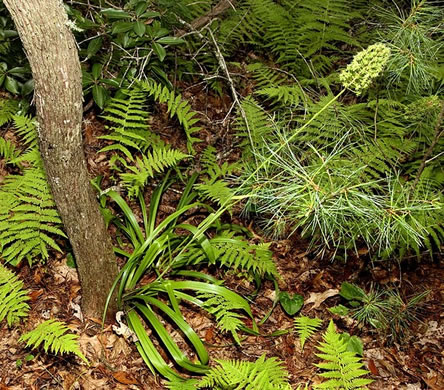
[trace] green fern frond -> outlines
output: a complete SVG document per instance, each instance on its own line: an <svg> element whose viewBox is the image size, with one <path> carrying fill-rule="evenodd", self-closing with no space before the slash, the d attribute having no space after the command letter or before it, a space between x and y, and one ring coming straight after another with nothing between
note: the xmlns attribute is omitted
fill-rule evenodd
<svg viewBox="0 0 444 390"><path fill-rule="evenodd" d="M77 341L78 337L77 335L69 333L69 328L62 322L51 319L40 324L33 330L22 335L19 340L26 343L26 347L32 347L32 349L37 349L43 342L43 348L45 352L51 351L51 353L58 354L72 353L82 359L85 363L89 364L87 360L81 351Z"/></svg>
<svg viewBox="0 0 444 390"><path fill-rule="evenodd" d="M37 147L38 142L38 138L37 129L38 123L35 118L28 115L19 115L17 114L12 117L14 123L15 133L19 135L24 145L26 145L29 149Z"/></svg>
<svg viewBox="0 0 444 390"><path fill-rule="evenodd" d="M211 369L199 383L199 387L203 388L207 387L226 390L231 389L258 390L291 390L291 387L287 380L288 374L283 367L283 363L273 357L268 359L263 355L255 362L231 360L217 360L219 366Z"/></svg>
<svg viewBox="0 0 444 390"><path fill-rule="evenodd" d="M28 316L29 306L26 302L30 299L28 295L28 291L23 289L23 283L16 275L1 264L0 265L0 323L5 317L9 327L19 322L21 318Z"/></svg>
<svg viewBox="0 0 444 390"><path fill-rule="evenodd" d="M325 361L315 365L325 371L319 375L329 380L315 386L316 389L326 389L337 390L342 389L346 390L357 389L361 389L365 386L373 382L371 379L361 378L369 372L362 368L363 364L360 357L356 356L356 353L347 351L347 342L336 332L334 322L331 320L327 329L323 337L324 341L317 348L321 353L315 354Z"/></svg>
<svg viewBox="0 0 444 390"><path fill-rule="evenodd" d="M198 184L195 186L196 190L200 192L203 198L204 199L208 199L213 202L220 205L226 205L229 209L230 205L226 202L228 202L232 199L234 194L228 183L224 180L217 180L213 182L203 183Z"/></svg>
<svg viewBox="0 0 444 390"><path fill-rule="evenodd" d="M196 112L192 110L191 106L188 101L183 98L181 94L177 94L173 91L170 91L167 87L150 80L151 81L144 82L140 84L140 88L157 102L167 104L167 111L171 117L176 117L181 125L183 126L187 139L188 152L194 154L193 143L201 141L192 135L202 129L195 124L200 121Z"/></svg>
<svg viewBox="0 0 444 390"><path fill-rule="evenodd" d="M247 241L239 237L235 236L233 232L224 232L210 240L210 242L214 249L217 263L239 270L250 271L262 277L269 276L277 279L280 277L275 264L272 258L272 253L269 248L270 243L255 244L251 244Z"/></svg>
<svg viewBox="0 0 444 390"><path fill-rule="evenodd" d="M38 260L46 260L49 256L48 249L51 248L60 252L62 251L52 236L66 237L61 228L61 220L58 214L42 167L25 169L22 175L7 175L0 187L0 255L9 263L16 265L26 258L30 264Z"/></svg>
<svg viewBox="0 0 444 390"><path fill-rule="evenodd" d="M263 140L273 132L274 128L274 122L265 110L259 105L255 99L251 97L247 97L241 102L242 108L245 114L245 118L238 112L236 131L237 129L237 135L242 137L245 140L241 142L241 146L246 147L253 147L263 144ZM253 143L253 145L250 145L250 138Z"/></svg>
<svg viewBox="0 0 444 390"><path fill-rule="evenodd" d="M143 188L146 184L148 179L154 177L155 173L160 173L171 167L175 166L180 161L188 157L189 156L177 150L173 149L159 148L145 154L142 154L142 158L136 157L136 165L132 166L126 164L126 168L132 173L121 173L120 175L121 181L123 186L128 188L128 193L130 197L137 196L141 188Z"/></svg>
<svg viewBox="0 0 444 390"><path fill-rule="evenodd" d="M214 295L209 293L207 294L199 294L197 298L204 300L203 307L207 311L214 316L218 326L223 332L230 332L237 343L240 344L240 340L238 332L245 324L242 320L243 316L234 310L241 309L237 304L221 295Z"/></svg>
<svg viewBox="0 0 444 390"><path fill-rule="evenodd" d="M207 174L209 177L209 182L212 182L220 178L223 178L234 173L234 172L240 168L240 163L229 163L226 161L222 164L220 164L216 155L216 149L212 146L208 146L202 153L200 161L203 169L203 173Z"/></svg>
<svg viewBox="0 0 444 390"><path fill-rule="evenodd" d="M16 100L0 98L0 126L2 126L6 123L10 121L18 110L18 105L20 104Z"/></svg>
<svg viewBox="0 0 444 390"><path fill-rule="evenodd" d="M210 199L211 201L220 205L224 204L230 208L229 202L233 197L233 192L229 185L228 181L224 180L224 178L230 175L235 171L239 169L239 163L229 163L225 161L222 165L217 162L216 150L213 146L209 146L202 152L201 159L202 173L207 176L202 182L194 186L201 194L204 199Z"/></svg>
<svg viewBox="0 0 444 390"><path fill-rule="evenodd" d="M15 159L19 156L20 152L16 150L15 145L8 140L3 139L5 138L0 137L0 158L4 159L6 163L10 162L10 161Z"/></svg>
<svg viewBox="0 0 444 390"><path fill-rule="evenodd" d="M113 131L108 135L97 137L111 142L111 144L101 149L100 152L113 151L120 151L131 161L133 161L133 150L144 152L151 146L163 146L164 144L160 137L156 135L149 130L149 117L146 105L146 94L138 88L132 88L134 89L121 91L125 98L113 98L104 110L105 114L102 118L112 123L111 130Z"/></svg>
<svg viewBox="0 0 444 390"><path fill-rule="evenodd" d="M308 339L318 330L322 323L322 320L317 318L310 318L305 316L301 316L294 319L294 325L295 329L299 336L302 350L307 339Z"/></svg>
<svg viewBox="0 0 444 390"><path fill-rule="evenodd" d="M279 105L289 107L296 107L302 103L306 104L305 103L306 98L305 93L301 86L296 84L297 85L289 85L269 87L262 88L255 91L256 94L263 97L267 100Z"/></svg>
<svg viewBox="0 0 444 390"><path fill-rule="evenodd" d="M246 69L251 75L255 81L257 89L272 88L276 88L286 84L288 84L289 80L283 73L279 72L275 69L271 68L265 64L260 62L256 62L251 64L247 65Z"/></svg>

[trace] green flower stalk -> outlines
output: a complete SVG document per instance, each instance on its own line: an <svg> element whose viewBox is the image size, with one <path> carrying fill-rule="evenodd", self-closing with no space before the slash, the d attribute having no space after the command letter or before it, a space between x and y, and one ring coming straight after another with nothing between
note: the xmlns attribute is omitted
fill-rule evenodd
<svg viewBox="0 0 444 390"><path fill-rule="evenodd" d="M385 45L381 43L377 43L360 52L354 57L352 62L342 71L339 76L341 81L344 86L359 95L369 87L373 80L381 74L390 56L390 49Z"/></svg>

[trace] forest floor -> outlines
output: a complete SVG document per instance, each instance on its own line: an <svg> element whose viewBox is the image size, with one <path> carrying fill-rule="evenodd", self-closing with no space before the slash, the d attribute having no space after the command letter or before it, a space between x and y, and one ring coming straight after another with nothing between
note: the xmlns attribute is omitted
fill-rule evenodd
<svg viewBox="0 0 444 390"><path fill-rule="evenodd" d="M364 343L364 362L374 381L369 389L425 389L444 390L444 269L440 258L432 260L425 257L420 263L414 258L402 264L385 263L369 264L364 252L360 257L350 256L346 264L319 258L309 251L307 243L295 236L287 240L273 240L271 246L277 266L282 276L279 284L280 290L304 295L305 303L301 313L326 320L334 318L339 331L359 336ZM22 264L17 272L31 295L30 316L26 323L11 330L3 322L0 329L0 390L55 389L164 389L161 379L154 377L142 360L133 343L116 334L114 324L101 329L100 319L83 318L80 309L80 287L76 271L67 265L67 254L55 254L48 262L30 269L27 264ZM186 309L185 317L207 345L212 359L238 359L255 360L264 353L269 357L274 356L284 361L293 386L307 382L320 383L315 366L315 346L320 337L320 333L301 350L297 337L292 331L277 337L267 336L278 330L293 328L293 320L277 305L268 319L260 328L262 336L246 336L240 346L233 344L233 340L221 334L207 315L190 307ZM389 344L386 337L361 326L354 320L333 315L327 309L340 303L339 290L343 281L352 282L364 288L376 283L382 286L397 286L404 297L426 290L431 291L421 309L421 321L414 323L402 344ZM200 151L208 144L215 146L224 159L237 160L240 152L233 147L234 142L228 125L232 121L224 121L231 104L229 97L220 98L210 95L197 86L185 90L184 96L192 102L193 108L203 115L202 126L205 130L200 135L203 142L197 145ZM32 353L17 341L21 334L49 317L65 321L74 332L79 334L81 348L90 363L89 367L73 357L60 357L42 353ZM96 153L104 144L97 137L105 132L102 120L90 112L85 114L84 125L85 149L91 176L103 175L106 183L110 175L108 165L109 155ZM152 124L152 129L174 146L185 150L183 135L161 107ZM251 305L257 321L263 318L272 307L276 297L273 283L265 281ZM226 280L226 285L245 297L254 291L254 283L230 273L224 275L221 270L209 268L209 273ZM174 209L180 187L169 189L165 195L161 210L167 215ZM243 220L234 213L235 222L246 225L252 231L254 239L266 239L253 221Z"/></svg>

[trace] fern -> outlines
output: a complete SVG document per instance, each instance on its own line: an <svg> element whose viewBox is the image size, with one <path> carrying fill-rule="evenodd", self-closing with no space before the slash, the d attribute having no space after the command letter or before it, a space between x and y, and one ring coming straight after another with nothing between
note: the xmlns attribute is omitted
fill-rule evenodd
<svg viewBox="0 0 444 390"><path fill-rule="evenodd" d="M83 355L77 342L78 336L74 334L68 333L69 329L63 322L59 322L52 319L44 322L39 325L33 330L24 334L20 337L19 341L25 342L27 347L32 347L32 349L37 349L43 342L43 348L45 352L51 351L51 353L58 354L72 353L82 359L85 363L89 364L84 355Z"/></svg>
<svg viewBox="0 0 444 390"><path fill-rule="evenodd" d="M208 176L202 183L195 185L195 187L201 194L203 199L208 199L215 203L221 205L223 204L229 207L229 203L233 196L233 192L229 186L229 182L224 179L235 171L239 169L239 164L235 163L229 163L225 161L222 165L219 164L216 157L216 149L209 145L203 152L201 158L201 164L203 169L202 173Z"/></svg>
<svg viewBox="0 0 444 390"><path fill-rule="evenodd" d="M2 126L6 123L10 121L18 110L19 103L15 100L9 99L0 98L0 126Z"/></svg>
<svg viewBox="0 0 444 390"><path fill-rule="evenodd" d="M310 318L305 316L301 316L294 319L294 323L295 329L299 336L302 350L307 339L308 339L318 330L322 323L322 320L317 318Z"/></svg>
<svg viewBox="0 0 444 390"><path fill-rule="evenodd" d="M243 316L234 310L242 308L235 305L237 304L221 295L205 294L201 294L197 297L200 299L206 299L203 304L203 308L207 310L210 314L214 315L216 321L219 328L224 332L230 332L236 342L240 345L240 340L238 332L245 324L242 320Z"/></svg>
<svg viewBox="0 0 444 390"><path fill-rule="evenodd" d="M318 72L326 73L331 67L336 57L331 54L339 52L338 45L343 44L357 46L358 42L348 33L351 29L350 22L360 16L355 10L350 3L345 0L316 0L308 2L287 0L279 4L271 0L244 0L226 21L222 23L220 39L227 49L234 49L238 43L259 46L262 50L269 49L279 64L296 71L299 75L303 69L306 74L308 60L312 62Z"/></svg>
<svg viewBox="0 0 444 390"><path fill-rule="evenodd" d="M23 289L23 282L19 280L15 274L2 265L0 263L0 322L6 318L9 327L19 322L21 318L28 316L29 306L26 302L31 298L27 295L28 291Z"/></svg>
<svg viewBox="0 0 444 390"><path fill-rule="evenodd" d="M0 137L0 158L3 158L7 163L14 160L19 156L20 152L17 151L14 144L10 141Z"/></svg>
<svg viewBox="0 0 444 390"><path fill-rule="evenodd" d="M203 388L208 387L226 390L230 389L259 390L291 390L291 386L287 381L287 372L282 368L282 363L275 358L266 359L264 354L257 361L253 362L230 360L217 360L219 366L211 369L199 383L199 387Z"/></svg>
<svg viewBox="0 0 444 390"><path fill-rule="evenodd" d="M243 140L240 145L246 148L248 154L249 147L254 149L257 145L262 145L264 140L270 135L275 128L274 126L274 122L268 114L258 103L253 97L247 97L242 102L242 108L245 114L245 118L238 112L237 123L237 135L245 139Z"/></svg>
<svg viewBox="0 0 444 390"><path fill-rule="evenodd" d="M206 388L221 390L230 390L234 389L243 390L290 390L292 389L287 380L288 373L282 368L282 363L275 358L266 359L264 354L259 359L253 362L234 360L216 360L218 365L210 370L200 381L195 379L185 380L177 379L167 383L166 387L171 390L189 390Z"/></svg>
<svg viewBox="0 0 444 390"><path fill-rule="evenodd" d="M27 146L29 149L37 147L38 143L38 139L37 128L38 124L35 118L28 115L21 115L17 114L12 117L14 124L15 129L15 133L19 135L23 144Z"/></svg>
<svg viewBox="0 0 444 390"><path fill-rule="evenodd" d="M200 140L192 135L202 129L195 125L199 120L197 113L192 110L188 101L184 99L181 95L169 90L168 87L159 84L152 80L149 81L140 84L140 88L155 100L160 103L165 103L167 106L167 111L171 117L176 117L184 129L187 137L187 145L189 153L195 153L192 144Z"/></svg>
<svg viewBox="0 0 444 390"><path fill-rule="evenodd" d="M213 146L209 146L202 152L201 159L201 164L203 169L203 173L207 174L209 177L209 182L225 177L232 174L240 168L240 163L229 163L226 161L222 164L220 164L216 155L216 150Z"/></svg>
<svg viewBox="0 0 444 390"><path fill-rule="evenodd" d="M280 277L275 264L272 258L272 253L269 248L270 244L266 243L260 244L251 244L247 241L229 231L223 231L208 241L214 254L214 260L209 260L206 254L201 247L191 247L183 256L183 260L189 265L195 265L204 262L210 261L211 264L217 264L241 271L251 272L261 277L266 276L279 279Z"/></svg>
<svg viewBox="0 0 444 390"><path fill-rule="evenodd" d="M275 69L271 68L265 64L260 62L257 62L247 65L246 69L251 75L255 81L256 87L260 89L267 88L277 88L283 85L288 84L288 80L283 73L279 72Z"/></svg>
<svg viewBox="0 0 444 390"><path fill-rule="evenodd" d="M16 265L26 258L31 265L36 259L45 260L49 257L48 247L61 252L61 248L51 236L67 237L61 229L61 221L54 204L43 168L41 167L25 169L22 175L8 175L0 186L0 255L9 263Z"/></svg>
<svg viewBox="0 0 444 390"><path fill-rule="evenodd" d="M217 204L226 206L230 207L229 204L230 201L233 197L234 193L227 182L223 180L217 180L211 183L210 182L197 184L195 187L201 194L203 199L208 199Z"/></svg>
<svg viewBox="0 0 444 390"><path fill-rule="evenodd" d="M297 107L301 102L305 102L306 98L305 94L301 86L296 84L296 85L288 85L283 86L267 87L256 90L256 94L263 97L267 100L271 101L275 104L286 106Z"/></svg>
<svg viewBox="0 0 444 390"><path fill-rule="evenodd" d="M159 148L142 155L142 158L136 157L136 165L132 166L126 164L126 168L132 173L121 173L120 176L123 186L128 188L128 193L130 197L137 196L142 188L146 185L148 179L154 177L154 174L162 172L166 169L174 166L180 161L189 156L177 150L163 148Z"/></svg>
<svg viewBox="0 0 444 390"><path fill-rule="evenodd" d="M374 381L361 377L369 373L363 367L362 359L353 352L347 351L347 343L336 331L332 319L323 337L324 341L317 348L321 353L315 354L326 362L317 363L316 366L326 371L319 375L328 379L328 380L319 385L315 385L315 389L328 389L335 390L342 389L346 390L357 389L361 389L366 385Z"/></svg>
<svg viewBox="0 0 444 390"><path fill-rule="evenodd" d="M234 232L224 232L209 241L215 250L216 259L219 264L233 268L246 271L250 271L262 277L269 276L275 278L279 278L279 274L272 259L272 253L269 248L270 243L257 244L251 244L241 238L234 235Z"/></svg>
<svg viewBox="0 0 444 390"><path fill-rule="evenodd" d="M98 137L98 138L113 142L111 144L101 149L100 152L113 151L120 151L131 161L133 161L133 150L144 152L151 146L163 146L161 139L149 130L148 117L148 113L146 107L146 94L138 88L132 88L134 89L121 91L124 98L113 98L104 110L105 114L103 118L113 124L111 134Z"/></svg>

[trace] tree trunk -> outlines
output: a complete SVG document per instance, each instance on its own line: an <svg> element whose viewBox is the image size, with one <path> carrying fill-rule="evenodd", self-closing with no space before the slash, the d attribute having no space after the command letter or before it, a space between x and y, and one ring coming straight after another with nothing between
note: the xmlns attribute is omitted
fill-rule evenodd
<svg viewBox="0 0 444 390"><path fill-rule="evenodd" d="M38 130L40 149L53 196L75 255L82 289L82 309L85 316L100 318L103 311L107 295L118 272L111 240L107 231L91 186L82 145L81 125L82 121L82 96L81 69L75 40L68 26L68 19L61 0L3 0L13 18L29 60L35 82L35 99L39 126ZM111 314L115 307L114 301L111 306Z"/></svg>

